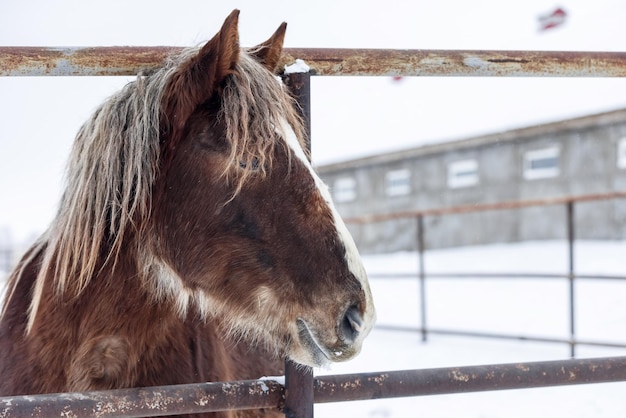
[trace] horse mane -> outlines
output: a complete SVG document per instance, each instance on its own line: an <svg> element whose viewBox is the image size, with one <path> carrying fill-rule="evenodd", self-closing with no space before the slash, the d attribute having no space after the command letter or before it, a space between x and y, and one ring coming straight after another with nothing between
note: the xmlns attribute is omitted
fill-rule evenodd
<svg viewBox="0 0 626 418"><path fill-rule="evenodd" d="M162 170L165 147L175 150L175 144L167 143L172 138L182 139L182 133L164 129L171 115L164 114L163 106L169 83L182 66L196 54L199 48L190 48L168 59L161 68L139 76L100 106L78 132L67 166L65 190L55 219L36 245L36 252L44 251L30 306L27 333L32 329L46 282L52 279L57 293L78 297L92 279L106 267L114 268L122 255L122 247L131 236L136 250L139 243L147 241L154 190ZM220 94L220 109L217 116L224 123L230 147L230 158L237 170L224 168L224 181L235 181L235 195L251 175L265 175L272 162L270 157L272 148L281 142L275 138L286 138L281 121L287 121L299 138L303 138L302 123L295 109L294 101L281 84L254 56L254 51L242 51L234 72L224 79ZM28 263L24 262L13 277L11 286L14 290ZM252 157L259 160L258 166L241 167L238 163L247 161Z"/></svg>

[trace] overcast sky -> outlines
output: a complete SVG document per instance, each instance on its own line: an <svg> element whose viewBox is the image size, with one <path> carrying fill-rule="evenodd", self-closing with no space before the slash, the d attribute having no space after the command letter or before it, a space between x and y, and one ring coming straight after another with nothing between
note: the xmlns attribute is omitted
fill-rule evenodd
<svg viewBox="0 0 626 418"><path fill-rule="evenodd" d="M241 8L240 33L242 46L251 46L267 38L283 20L288 22L286 47L339 47L376 48L582 50L626 51L626 2L615 0L575 0L556 2L542 0L502 1L439 0L435 1L325 1L307 2L281 1L117 1L38 1L20 0L0 3L0 46L26 46L196 45L211 38L232 8ZM363 78L331 77L312 79L313 157L317 165L437 141L448 140L626 107L626 79L406 78L397 83L387 78ZM76 131L97 105L132 78L44 77L40 78L0 78L0 230L9 228L18 241L44 230L55 212L62 185L63 168ZM544 32L538 30L538 16L552 11L560 5L569 15L563 27Z"/></svg>

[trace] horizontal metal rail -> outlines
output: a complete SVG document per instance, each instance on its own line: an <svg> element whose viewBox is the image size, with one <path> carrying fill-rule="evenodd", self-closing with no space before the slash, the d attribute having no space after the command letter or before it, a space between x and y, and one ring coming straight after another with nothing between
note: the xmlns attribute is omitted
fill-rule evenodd
<svg viewBox="0 0 626 418"><path fill-rule="evenodd" d="M571 202L576 203L589 202L601 200L607 200L619 198L626 198L626 192L612 192L608 193L601 193L572 196L526 200L464 205L440 208L404 211L349 217L344 218L344 223L363 224L393 220L407 218L414 218L420 216L436 216L498 210L521 209L536 206L542 206L566 204Z"/></svg>
<svg viewBox="0 0 626 418"><path fill-rule="evenodd" d="M542 362L441 368L318 377L315 383L315 402L320 403L400 397L433 395L476 392L512 389L520 389L608 382L626 381L626 357L610 357L602 359L570 360Z"/></svg>
<svg viewBox="0 0 626 418"><path fill-rule="evenodd" d="M613 342L605 341L583 340L575 338L561 338L532 335L520 335L490 332L466 330L460 330L437 328L430 328L425 329L420 327L386 324L377 324L376 328L381 330L407 332L435 334L437 335L467 337L476 338L496 339L548 343L555 343L559 344L564 343L572 345L581 345L593 347L618 348L626 348L626 342Z"/></svg>
<svg viewBox="0 0 626 418"><path fill-rule="evenodd" d="M16 417L120 417L150 417L249 409L270 408L281 408L286 389L280 384L270 380L249 380L247 381L188 384L143 388L137 388L75 393L63 393L6 397L0 398L0 418Z"/></svg>
<svg viewBox="0 0 626 418"><path fill-rule="evenodd" d="M426 369L325 376L314 378L314 403L322 403L473 392L626 381L626 357L610 357L601 359L586 359ZM213 412L232 409L281 408L285 388L271 379L221 383L209 383L78 393L18 396L0 398L0 416L5 418L29 416L34 417L65 416L98 417L138 417L174 415L184 413Z"/></svg>
<svg viewBox="0 0 626 418"><path fill-rule="evenodd" d="M591 280L626 280L626 276L590 274L577 274L541 273L531 273L491 272L487 273L483 272L474 272L470 273L460 272L448 272L432 273L428 272L425 277L431 278L452 279L463 279L465 278L478 279L558 279L568 278ZM405 272L395 273L374 273L368 273L368 279L415 279L419 277L418 273Z"/></svg>
<svg viewBox="0 0 626 418"><path fill-rule="evenodd" d="M312 75L327 76L413 76L534 77L626 77L626 52L488 51L474 50L363 49L291 48L285 48L280 64L289 64L301 58L310 66ZM181 47L158 46L154 47L0 47L0 76L110 76L135 75L159 66L168 55L181 51Z"/></svg>

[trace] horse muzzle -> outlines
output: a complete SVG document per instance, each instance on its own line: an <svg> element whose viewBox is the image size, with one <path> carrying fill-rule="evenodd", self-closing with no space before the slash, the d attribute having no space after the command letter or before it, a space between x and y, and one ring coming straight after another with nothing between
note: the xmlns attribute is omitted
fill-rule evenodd
<svg viewBox="0 0 626 418"><path fill-rule="evenodd" d="M352 306L339 316L333 331L319 329L304 319L298 318L296 322L298 340L297 345L299 349L294 350L289 355L294 361L314 367L320 367L327 366L331 363L345 361L354 357L360 352L363 340L371 328L364 320L357 307Z"/></svg>

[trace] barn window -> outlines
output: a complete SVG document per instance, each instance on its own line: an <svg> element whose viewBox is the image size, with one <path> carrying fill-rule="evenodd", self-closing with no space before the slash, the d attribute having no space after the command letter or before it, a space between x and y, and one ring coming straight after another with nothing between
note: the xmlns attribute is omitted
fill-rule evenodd
<svg viewBox="0 0 626 418"><path fill-rule="evenodd" d="M350 202L355 200L357 196L356 185L356 180L352 177L344 177L338 179L334 181L333 190L334 200L337 202Z"/></svg>
<svg viewBox="0 0 626 418"><path fill-rule="evenodd" d="M457 161L448 164L448 188L457 188L468 187L476 185L479 183L478 164L476 160L472 159Z"/></svg>
<svg viewBox="0 0 626 418"><path fill-rule="evenodd" d="M618 151L617 164L618 168L622 169L626 169L626 136L625 138L621 138L618 143L618 148L617 153Z"/></svg>
<svg viewBox="0 0 626 418"><path fill-rule="evenodd" d="M411 192L410 173L409 169L403 169L401 170L395 170L387 172L385 178L385 190L387 196L397 196L406 195Z"/></svg>
<svg viewBox="0 0 626 418"><path fill-rule="evenodd" d="M529 180L554 177L558 176L560 172L559 167L560 149L556 146L546 148L537 150L529 151L524 154L523 173L525 179Z"/></svg>

